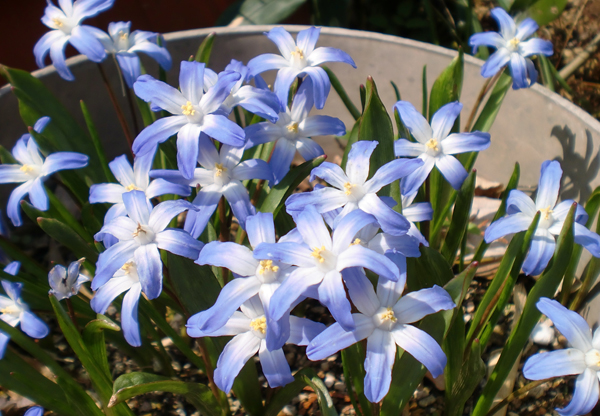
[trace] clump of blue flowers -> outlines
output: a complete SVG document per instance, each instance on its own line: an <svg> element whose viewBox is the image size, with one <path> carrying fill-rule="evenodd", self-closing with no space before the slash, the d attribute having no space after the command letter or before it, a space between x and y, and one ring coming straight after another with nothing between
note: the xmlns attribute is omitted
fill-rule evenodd
<svg viewBox="0 0 600 416"><path fill-rule="evenodd" d="M117 157L108 162L88 108L82 102L88 135L74 122L49 93L37 102L44 86L27 74L5 67L29 132L17 140L11 153L0 150L0 184L19 184L8 197L6 212L14 228L0 227L0 258L7 263L0 277L0 385L38 404L25 414L40 416L45 411L78 416L131 415L143 412L132 397L154 391L179 394L202 415L229 415L231 393L247 415L277 414L303 390L311 390L322 414L337 415L333 398L341 394L359 416L402 414L420 383L434 389L447 414L485 416L501 410L493 401L520 360L524 377L531 380L577 375L572 400L556 410L562 416L582 415L593 410L599 398L600 337L578 313L600 271L600 236L590 228L598 215L597 190L589 201L560 200L562 169L558 161L544 161L535 193L521 191L518 166L508 183L493 219L484 233L473 216L476 182L475 158L496 140L488 131L510 85L509 75L514 89L529 87L538 79L532 55L552 55L552 43L533 36L539 26L529 17L516 22L503 8L490 11L500 31L474 34L469 42L472 47L493 46L496 50L481 68L486 81L480 100L496 85L481 114L477 101L466 128L460 128L462 71L460 58L434 84L425 114L403 99L386 109L370 76L361 92L361 112L325 63L336 62L347 71L358 66L346 51L328 46L320 28L271 28L264 34L280 52L257 51L247 63L228 56L223 67L206 65L214 37L208 36L191 59L175 63L161 33L133 30L132 22L110 22L108 33L81 22L110 8L114 0L49 0L42 22L51 29L33 48L40 67L48 54L61 78L75 80L64 54L68 43L96 64L113 56L133 118L144 124ZM531 356L527 341L543 313L571 344ZM502 319L512 321L497 365L488 377L485 370L492 334ZM323 111L333 86L356 121L353 126ZM481 262L493 263L487 248L497 240L509 243L490 279L476 275ZM506 314L521 274L529 276L527 302L516 318ZM343 368L347 390L320 378L320 368ZM170 85L163 73L173 67L180 69L177 85ZM325 154L333 139L341 145L340 154ZM122 108L115 104L123 130L129 136ZM469 247L473 237L483 238L476 249ZM465 315L465 298L476 308ZM593 256L584 266L583 248ZM73 373L86 373L85 384Z"/></svg>

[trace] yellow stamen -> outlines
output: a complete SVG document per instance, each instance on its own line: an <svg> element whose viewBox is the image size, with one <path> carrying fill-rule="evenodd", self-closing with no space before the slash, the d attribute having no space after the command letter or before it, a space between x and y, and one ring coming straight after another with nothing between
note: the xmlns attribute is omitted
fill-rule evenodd
<svg viewBox="0 0 600 416"><path fill-rule="evenodd" d="M63 22L59 19L57 18L53 18L52 20L55 25L60 28L61 27L63 26Z"/></svg>
<svg viewBox="0 0 600 416"><path fill-rule="evenodd" d="M187 101L186 104L181 106L182 111L183 115L189 116L193 116L194 115L196 111L190 101Z"/></svg>
<svg viewBox="0 0 600 416"><path fill-rule="evenodd" d="M326 250L325 246L321 246L321 248L313 248L313 253L312 251L311 256L315 257L319 262L320 263L324 263L325 259L322 255L321 253L325 251L327 251Z"/></svg>
<svg viewBox="0 0 600 416"><path fill-rule="evenodd" d="M215 169L216 171L215 176L219 177L223 175L222 174L228 170L227 168L223 166L223 164L222 164L219 163L215 164Z"/></svg>
<svg viewBox="0 0 600 416"><path fill-rule="evenodd" d="M430 139L429 139L425 145L430 149L434 150L435 151L439 151L439 143L436 139L432 138Z"/></svg>
<svg viewBox="0 0 600 416"><path fill-rule="evenodd" d="M144 233L145 235L146 231L141 227L143 226L139 223L138 223L136 231L133 234L134 238L135 237L139 236L140 233Z"/></svg>
<svg viewBox="0 0 600 416"><path fill-rule="evenodd" d="M20 167L20 170L26 173L30 173L31 172L35 169L29 165L25 164Z"/></svg>
<svg viewBox="0 0 600 416"><path fill-rule="evenodd" d="M131 184L127 186L126 189L128 191L136 190L140 190L141 189L134 184Z"/></svg>
<svg viewBox="0 0 600 416"><path fill-rule="evenodd" d="M514 38L509 41L509 45L513 48L516 48L519 44L520 43L519 39L515 38Z"/></svg>
<svg viewBox="0 0 600 416"><path fill-rule="evenodd" d="M132 261L125 263L121 268L125 273L129 274L134 265Z"/></svg>
<svg viewBox="0 0 600 416"><path fill-rule="evenodd" d="M354 245L359 245L361 243L361 239L357 238L355 238L355 240L350 244L351 246Z"/></svg>
<svg viewBox="0 0 600 416"><path fill-rule="evenodd" d="M388 320L392 322L396 322L397 320L393 311L392 308L388 307L386 312L382 313L381 316L380 315L382 321L386 321Z"/></svg>
<svg viewBox="0 0 600 416"><path fill-rule="evenodd" d="M21 311L21 310L18 306L14 304L2 309L0 309L0 314L5 314L3 313L9 314L13 314L20 313Z"/></svg>
<svg viewBox="0 0 600 416"><path fill-rule="evenodd" d="M299 59L304 59L304 54L302 50L297 46L296 45L295 51L293 51L292 50L291 55L296 57Z"/></svg>
<svg viewBox="0 0 600 416"><path fill-rule="evenodd" d="M345 191L345 195L350 195L352 192L352 188L356 185L354 184L349 183L351 182L346 182L344 185Z"/></svg>
<svg viewBox="0 0 600 416"><path fill-rule="evenodd" d="M279 266L273 265L273 261L271 260L261 260L259 264L260 264L260 267L258 273L261 275L268 271L276 273L279 269Z"/></svg>
<svg viewBox="0 0 600 416"><path fill-rule="evenodd" d="M127 40L129 36L130 35L126 32L122 31L120 31L119 34L120 39L125 40Z"/></svg>
<svg viewBox="0 0 600 416"><path fill-rule="evenodd" d="M550 206L547 207L539 210L541 213L541 217L543 220L547 220L550 219L551 215L551 214L553 211Z"/></svg>
<svg viewBox="0 0 600 416"><path fill-rule="evenodd" d="M287 130L292 133L298 133L298 127L299 123L295 122L293 122L287 126Z"/></svg>
<svg viewBox="0 0 600 416"><path fill-rule="evenodd" d="M259 318L255 319L250 322L250 327L254 330L264 334L266 333L267 326L266 323L266 319L264 316Z"/></svg>

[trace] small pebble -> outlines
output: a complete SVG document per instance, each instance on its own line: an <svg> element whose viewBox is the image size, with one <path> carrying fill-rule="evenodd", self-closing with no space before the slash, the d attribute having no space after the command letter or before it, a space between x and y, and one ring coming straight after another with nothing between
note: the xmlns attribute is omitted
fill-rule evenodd
<svg viewBox="0 0 600 416"><path fill-rule="evenodd" d="M297 410L295 406L289 405L287 405L280 411L279 416L295 416L297 412Z"/></svg>
<svg viewBox="0 0 600 416"><path fill-rule="evenodd" d="M334 389L337 391L341 392L345 391L346 387L346 385L344 382L340 381L336 381L334 384Z"/></svg>
<svg viewBox="0 0 600 416"><path fill-rule="evenodd" d="M417 400L420 400L430 395L430 390L427 386L423 388L416 391L415 392L413 397Z"/></svg>
<svg viewBox="0 0 600 416"><path fill-rule="evenodd" d="M418 400L418 405L421 407L425 408L429 406L435 402L436 400L436 398L432 395L429 396L419 401Z"/></svg>
<svg viewBox="0 0 600 416"><path fill-rule="evenodd" d="M329 388L331 388L334 384L336 380L335 379L335 375L334 377L333 373L328 373L325 375L324 384Z"/></svg>

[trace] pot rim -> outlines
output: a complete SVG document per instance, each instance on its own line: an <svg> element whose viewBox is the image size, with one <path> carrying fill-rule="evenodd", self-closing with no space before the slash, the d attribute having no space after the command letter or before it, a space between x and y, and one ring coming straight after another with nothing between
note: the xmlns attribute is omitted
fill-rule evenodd
<svg viewBox="0 0 600 416"><path fill-rule="evenodd" d="M365 38L387 43L395 44L428 51L435 54L450 58L454 58L456 54L455 50L396 36L360 30L330 27L321 27L321 33L348 38ZM214 32L220 37L235 36L246 34L252 35L264 33L275 27L283 27L292 34L312 26L308 25L244 25L246 26L228 27L230 26L185 30L163 34L165 41L169 41L194 38L208 35ZM579 118L592 130L600 135L600 121L596 120L593 116L572 102L540 84L536 83L530 90L549 99L554 103ZM52 64L44 68L31 72L35 77L42 78L57 72ZM88 60L85 55L77 55L66 60L67 65L71 67L79 65ZM480 67L486 62L469 55L465 54L465 62ZM10 83L0 88L0 98L11 91Z"/></svg>

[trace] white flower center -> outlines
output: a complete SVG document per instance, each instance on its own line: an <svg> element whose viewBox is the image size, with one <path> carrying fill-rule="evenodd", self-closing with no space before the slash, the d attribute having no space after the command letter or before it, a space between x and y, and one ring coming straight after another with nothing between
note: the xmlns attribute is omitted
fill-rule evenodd
<svg viewBox="0 0 600 416"><path fill-rule="evenodd" d="M229 169L222 164L221 163L217 163L215 164L214 173L214 183L221 187L229 183L231 178L230 179Z"/></svg>
<svg viewBox="0 0 600 416"><path fill-rule="evenodd" d="M548 229L554 222L553 214L552 216L553 211L549 205L548 207L540 209L539 208L540 215L540 219L538 224L538 228L544 229Z"/></svg>
<svg viewBox="0 0 600 416"><path fill-rule="evenodd" d="M427 149L427 154L431 155L432 156L436 156L441 152L440 145L439 141L434 138L430 138L425 144L425 145Z"/></svg>
<svg viewBox="0 0 600 416"><path fill-rule="evenodd" d="M307 61L303 51L297 46L296 45L295 51L292 51L290 57L290 65L291 67L299 70L305 68L307 65Z"/></svg>
<svg viewBox="0 0 600 416"><path fill-rule="evenodd" d="M515 38L514 38L507 42L507 49L510 49L508 50L512 52L517 51L520 43L519 39Z"/></svg>
<svg viewBox="0 0 600 416"><path fill-rule="evenodd" d="M352 202L356 202L362 199L365 193L363 189L362 185L350 183L351 182L346 182L344 185L344 193L348 198L348 200Z"/></svg>
<svg viewBox="0 0 600 416"><path fill-rule="evenodd" d="M13 302L12 304L2 309L0 309L0 314L4 314L11 315L18 318L23 309L17 303Z"/></svg>
<svg viewBox="0 0 600 416"><path fill-rule="evenodd" d="M67 35L70 35L73 28L77 26L78 22L72 20L74 19L64 18L60 18L56 17L51 19L53 24L55 25L55 29L61 30L61 31Z"/></svg>
<svg viewBox="0 0 600 416"><path fill-rule="evenodd" d="M143 225L138 223L136 231L134 231L132 235L133 235L134 239L137 243L141 245L145 245L154 242L155 234L153 230L147 225Z"/></svg>
<svg viewBox="0 0 600 416"><path fill-rule="evenodd" d="M250 322L250 327L253 333L258 337L262 339L266 337L267 324L266 323L266 319L265 315L255 319Z"/></svg>
<svg viewBox="0 0 600 416"><path fill-rule="evenodd" d="M313 248L311 255L314 259L317 267L325 273L332 270L336 268L337 262L337 256L333 253L325 248L325 246L321 246L320 248L318 247Z"/></svg>
<svg viewBox="0 0 600 416"><path fill-rule="evenodd" d="M278 265L274 264L273 260L260 260L256 273L257 278L263 283L270 283L276 281L277 279L280 268Z"/></svg>
<svg viewBox="0 0 600 416"><path fill-rule="evenodd" d="M131 184L125 187L128 192L130 191L137 190L142 190L134 184Z"/></svg>
<svg viewBox="0 0 600 416"><path fill-rule="evenodd" d="M187 101L186 104L181 106L182 114L188 117L188 122L195 124L202 124L203 118L203 113L199 107L195 105L193 105L191 101Z"/></svg>
<svg viewBox="0 0 600 416"><path fill-rule="evenodd" d="M38 177L40 172L40 168L36 165L23 164L20 168L21 171L27 174L33 178L37 178Z"/></svg>
<svg viewBox="0 0 600 416"><path fill-rule="evenodd" d="M130 47L130 40L129 33L125 31L121 30L120 30L117 35L116 39L114 39L115 46L117 50L122 52L124 51L128 51Z"/></svg>
<svg viewBox="0 0 600 416"><path fill-rule="evenodd" d="M600 371L600 351L597 349L592 349L587 352L585 356L585 360L587 367L595 371Z"/></svg>
<svg viewBox="0 0 600 416"><path fill-rule="evenodd" d="M375 314L372 318L375 325L377 328L387 331L391 331L395 325L397 321L393 309L389 307L381 307Z"/></svg>

